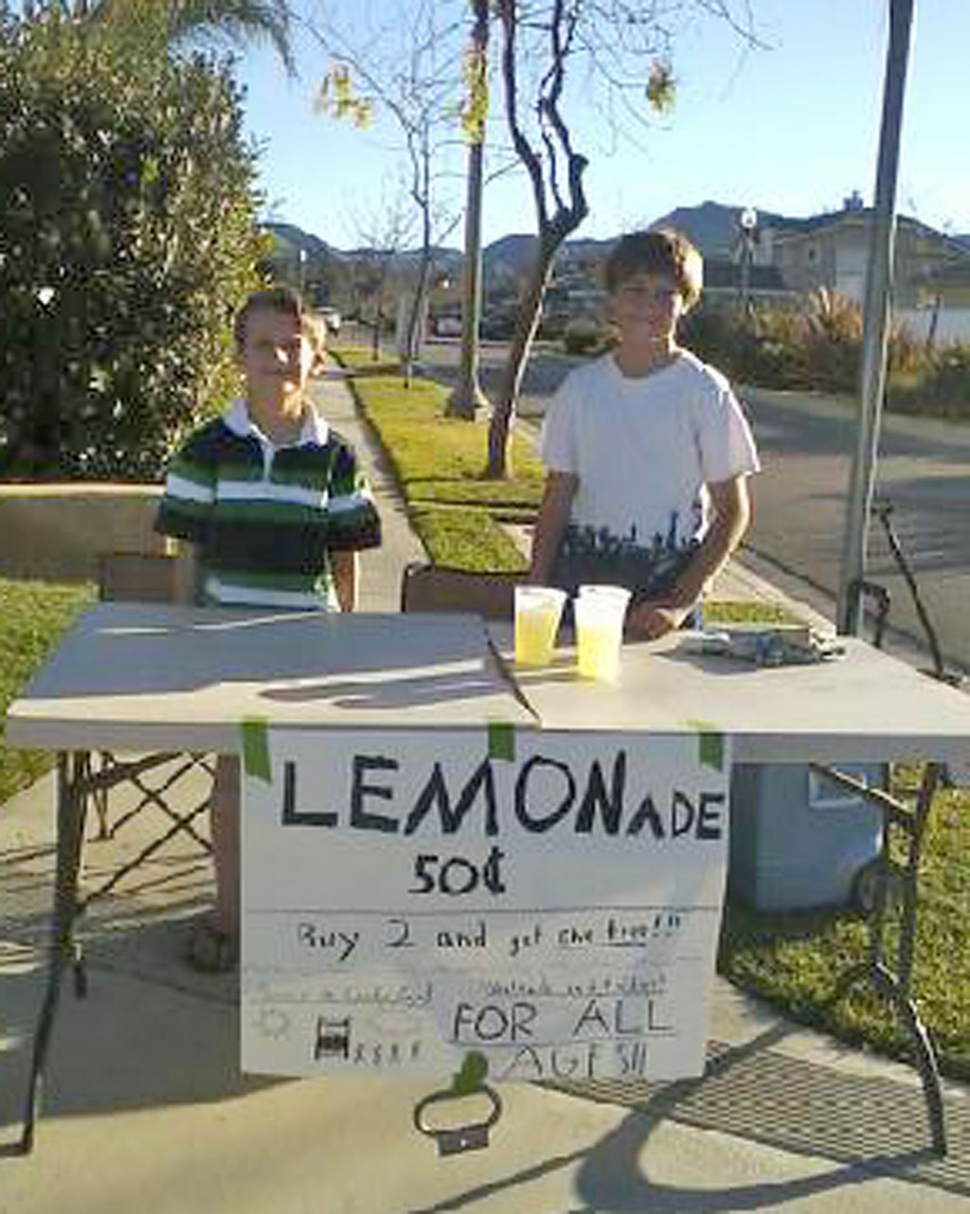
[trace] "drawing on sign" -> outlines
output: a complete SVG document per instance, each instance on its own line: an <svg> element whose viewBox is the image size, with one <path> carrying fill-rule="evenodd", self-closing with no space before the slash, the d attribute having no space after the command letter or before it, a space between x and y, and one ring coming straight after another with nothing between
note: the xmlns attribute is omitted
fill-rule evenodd
<svg viewBox="0 0 970 1214"><path fill-rule="evenodd" d="M348 1016L339 1019L327 1018L321 1015L317 1017L316 1032L316 1043L313 1057L317 1061L324 1057L340 1057L347 1060L350 1055L351 1030L352 1018Z"/></svg>
<svg viewBox="0 0 970 1214"><path fill-rule="evenodd" d="M704 747L697 736L518 733L500 755L489 753L485 731L392 731L340 734L303 730L268 735L271 779L246 780L243 849L243 1064L247 1070L294 1075L333 1070L446 1073L472 1048L484 1056L495 1079L669 1077L699 1073L703 1060L706 1001L719 923L727 845L728 746Z"/></svg>

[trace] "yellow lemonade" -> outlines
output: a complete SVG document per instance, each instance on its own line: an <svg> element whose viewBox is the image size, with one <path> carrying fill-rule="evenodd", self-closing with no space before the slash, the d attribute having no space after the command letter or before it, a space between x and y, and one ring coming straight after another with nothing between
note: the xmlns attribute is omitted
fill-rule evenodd
<svg viewBox="0 0 970 1214"><path fill-rule="evenodd" d="M576 607L577 653L578 671L579 677L605 681L614 681L618 678L623 619L623 611L594 609L580 601Z"/></svg>
<svg viewBox="0 0 970 1214"><path fill-rule="evenodd" d="M619 649L617 631L614 626L593 626L587 625L579 631L578 660L578 670L580 677L611 681L617 679L619 667Z"/></svg>
<svg viewBox="0 0 970 1214"><path fill-rule="evenodd" d="M556 633L561 612L557 607L544 605L522 607L517 610L515 620L515 664L526 666L539 666L551 663Z"/></svg>

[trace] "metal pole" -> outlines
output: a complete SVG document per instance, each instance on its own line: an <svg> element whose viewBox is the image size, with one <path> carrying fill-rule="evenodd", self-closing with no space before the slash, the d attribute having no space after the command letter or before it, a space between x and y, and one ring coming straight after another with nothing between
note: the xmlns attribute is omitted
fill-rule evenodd
<svg viewBox="0 0 970 1214"><path fill-rule="evenodd" d="M885 380L893 253L895 238L895 202L901 125L913 11L913 0L890 0L890 23L875 196L864 302L862 363L860 383L860 420L849 488L837 609L838 632L857 635L861 626L861 583L865 572L866 540L873 487Z"/></svg>

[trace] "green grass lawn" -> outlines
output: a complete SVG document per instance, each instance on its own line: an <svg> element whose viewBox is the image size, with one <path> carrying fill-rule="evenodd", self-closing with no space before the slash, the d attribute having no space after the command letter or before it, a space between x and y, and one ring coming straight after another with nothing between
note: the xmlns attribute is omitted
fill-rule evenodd
<svg viewBox="0 0 970 1214"><path fill-rule="evenodd" d="M532 517L541 492L541 468L524 442L517 446L514 458L516 480L495 483L480 479L485 460L485 424L444 419L445 390L432 382L418 381L406 390L392 363L372 370L369 352L341 351L341 361L366 371L353 382L361 405L378 433L399 476L417 528L436 563L471 569L521 567L523 562L497 526L499 519ZM851 911L793 914L757 913L730 903L725 912L718 967L732 982L775 1003L791 1017L892 1054L902 1051L904 1039L887 1007L865 993L852 995L831 1011L826 1008L836 972L865 958L867 936L862 918ZM920 1010L939 1047L942 1069L950 1075L970 1078L970 948L967 940L970 906L970 792L940 792L937 796L925 845L915 974ZM792 616L782 607L760 604L712 602L705 605L705 622L790 622Z"/></svg>
<svg viewBox="0 0 970 1214"><path fill-rule="evenodd" d="M367 350L343 347L335 351L342 364L364 372L353 379L354 392L385 449L409 506L411 520L434 563L449 567L516 571L524 567L524 558L500 524L531 521L538 507L543 483L542 468L529 443L518 435L514 437L512 459L515 476L505 481L488 480L482 475L487 455L487 422L445 418L446 389L431 380L416 378L407 388L393 364L374 364Z"/></svg>
<svg viewBox="0 0 970 1214"><path fill-rule="evenodd" d="M19 582L0 580L0 616L3 620L3 628L0 632L0 804L15 792L25 787L52 764L52 756L46 752L10 749L4 743L6 710L53 647L61 633L80 608L94 600L93 585L63 585L29 581Z"/></svg>
<svg viewBox="0 0 970 1214"><path fill-rule="evenodd" d="M719 962L720 970L740 986L773 1001L800 1022L826 1028L850 1043L864 1042L887 1054L906 1056L905 1038L887 1006L862 987L829 1011L824 1007L837 972L864 959L867 939L866 926L860 914L847 911L757 914L739 905L728 904L723 927ZM970 879L965 858L970 847L970 792L953 790L937 791L926 833L920 879L919 910L913 986L922 1018L932 1034L944 1073L970 1081L970 951L966 937L970 920ZM898 941L897 921L890 917L887 958L892 966ZM907 772L896 770L894 780L904 783Z"/></svg>

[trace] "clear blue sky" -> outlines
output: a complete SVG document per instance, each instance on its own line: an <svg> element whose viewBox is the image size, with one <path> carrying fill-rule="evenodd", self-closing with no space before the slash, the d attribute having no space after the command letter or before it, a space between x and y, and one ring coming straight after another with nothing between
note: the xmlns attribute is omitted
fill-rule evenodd
<svg viewBox="0 0 970 1214"><path fill-rule="evenodd" d="M743 51L727 30L709 23L679 39L674 52L679 97L673 112L639 135L639 147L614 142L588 109L580 119L580 147L591 159L586 179L592 213L577 235L603 238L653 220L677 206L712 200L801 216L837 209L854 188L871 204L874 189L890 0L750 0L757 33L772 49ZM247 88L246 129L263 144L261 182L273 218L293 222L341 249L360 243L361 221L394 192L399 140L394 127L380 122L364 133L314 112L312 99L328 60L302 43L299 81L288 82L268 50L248 51L239 62L238 75ZM970 59L970 4L965 0L916 0L898 189L899 209L944 230L970 234L970 132L966 118ZM531 201L524 178L519 174L489 186L482 217L486 244L507 233L535 230ZM461 204L460 177L455 178L454 204ZM461 246L460 228L447 243Z"/></svg>

